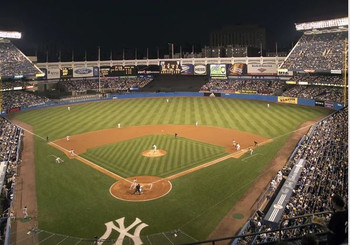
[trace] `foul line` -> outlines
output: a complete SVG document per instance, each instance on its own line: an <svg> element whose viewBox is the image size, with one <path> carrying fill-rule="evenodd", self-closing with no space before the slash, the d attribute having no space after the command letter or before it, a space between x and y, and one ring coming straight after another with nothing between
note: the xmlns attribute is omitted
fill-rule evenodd
<svg viewBox="0 0 350 245"><path fill-rule="evenodd" d="M133 182L120 176L104 168L99 166L92 162L78 155L74 154L75 155L71 157L74 159L80 160L82 162L103 173L106 174L106 175L118 180L121 180L131 183ZM57 144L52 142L49 142L48 144L64 152L65 152L66 155L69 156L69 150L64 148ZM17 126L19 127L30 134L39 138L45 141L46 141L46 139L36 134L25 128L18 125Z"/></svg>
<svg viewBox="0 0 350 245"><path fill-rule="evenodd" d="M255 156L262 155L264 154L256 153L258 154L254 154L242 159L241 160L241 161L245 161L245 160Z"/></svg>

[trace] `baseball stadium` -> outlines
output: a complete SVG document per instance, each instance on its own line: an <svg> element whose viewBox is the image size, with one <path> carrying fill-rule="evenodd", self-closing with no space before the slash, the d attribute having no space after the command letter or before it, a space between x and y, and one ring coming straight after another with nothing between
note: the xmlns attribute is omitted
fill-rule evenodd
<svg viewBox="0 0 350 245"><path fill-rule="evenodd" d="M330 233L345 236L325 225L333 218L332 203L338 196L338 206L346 206L348 196L348 122L347 93L348 18L334 19L294 24L301 37L285 57L207 57L197 58L171 57L154 59L108 60L57 62L37 62L24 55L12 42L22 34L15 32L0 32L1 120L1 243L6 244L42 244L128 244L141 245L206 244L271 244L283 241L299 245L304 236L312 233L321 244L326 244Z"/></svg>

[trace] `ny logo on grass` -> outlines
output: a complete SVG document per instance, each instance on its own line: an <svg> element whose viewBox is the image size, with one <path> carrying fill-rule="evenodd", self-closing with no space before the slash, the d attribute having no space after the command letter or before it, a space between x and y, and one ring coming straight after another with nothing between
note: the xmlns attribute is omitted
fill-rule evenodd
<svg viewBox="0 0 350 245"><path fill-rule="evenodd" d="M117 219L116 222L118 223L119 227L116 226L113 221L112 221L105 223L106 227L106 232L100 238L98 244L103 244L104 241L111 235L112 231L113 230L114 230L120 233L119 237L114 245L122 245L123 241L126 236L132 239L134 243L134 245L142 245L143 243L141 239L140 238L140 233L142 229L148 226L147 224L143 223L142 222L139 218L136 218L134 222L129 226L125 228L124 222L125 218L124 216L123 218ZM135 229L134 234L132 234L128 233L132 228L137 227Z"/></svg>

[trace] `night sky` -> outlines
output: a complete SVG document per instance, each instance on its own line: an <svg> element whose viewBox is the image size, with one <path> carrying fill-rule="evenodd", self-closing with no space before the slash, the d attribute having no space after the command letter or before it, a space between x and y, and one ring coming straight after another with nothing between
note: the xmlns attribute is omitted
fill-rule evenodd
<svg viewBox="0 0 350 245"><path fill-rule="evenodd" d="M232 1L216 0L180 0L176 1L162 0L157 1L137 0L130 1L106 0L85 1L79 0L20 0L12 0L1 2L0 29L22 31L22 40L13 42L28 55L33 55L37 49L39 56L49 50L51 60L57 54L57 50L62 50L62 60L65 55L71 57L71 52L73 48L75 57L82 56L85 50L96 59L97 46L101 46L102 58L108 56L112 50L114 59L118 57L124 48L126 53L135 53L134 49L137 48L140 56L149 48L149 56L154 56L158 46L162 52L168 48L166 43L174 43L177 50L181 44L183 51L191 51L193 44L199 52L201 46L208 45L210 32L226 26L241 24L252 24L267 28L268 49L274 50L276 41L281 50L290 48L293 42L297 41L300 36L295 30L294 23L342 17L348 16L348 0L296 0L292 1L276 0L265 1L249 0Z"/></svg>

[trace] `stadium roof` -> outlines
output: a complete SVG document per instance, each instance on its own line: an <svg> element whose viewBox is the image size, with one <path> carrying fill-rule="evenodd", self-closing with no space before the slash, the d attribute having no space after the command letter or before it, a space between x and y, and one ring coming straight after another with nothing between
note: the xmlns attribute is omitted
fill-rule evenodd
<svg viewBox="0 0 350 245"><path fill-rule="evenodd" d="M345 18L340 18L327 20L311 22L299 23L300 24L296 23L295 26L297 31L311 30L316 29L321 29L339 27L344 27L348 26L348 17L343 17Z"/></svg>

